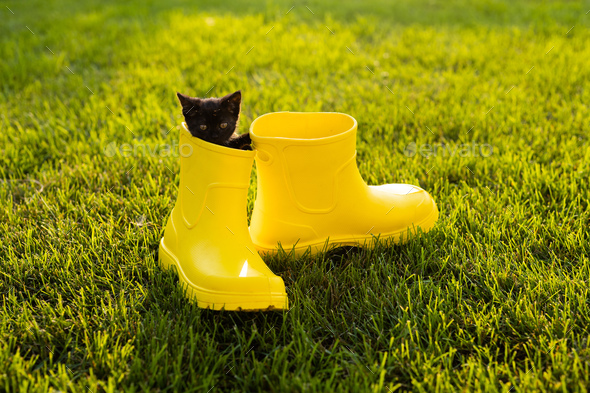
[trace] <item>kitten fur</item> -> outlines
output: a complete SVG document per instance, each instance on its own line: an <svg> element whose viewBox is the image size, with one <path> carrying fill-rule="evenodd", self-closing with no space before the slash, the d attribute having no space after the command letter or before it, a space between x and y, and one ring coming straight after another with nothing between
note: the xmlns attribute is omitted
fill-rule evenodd
<svg viewBox="0 0 590 393"><path fill-rule="evenodd" d="M239 119L241 102L241 91L239 90L220 98L203 98L191 97L177 92L178 98L182 106L182 111L189 131L192 135L205 141L226 147L247 150L251 150L251 141L248 133L240 135L235 133Z"/></svg>

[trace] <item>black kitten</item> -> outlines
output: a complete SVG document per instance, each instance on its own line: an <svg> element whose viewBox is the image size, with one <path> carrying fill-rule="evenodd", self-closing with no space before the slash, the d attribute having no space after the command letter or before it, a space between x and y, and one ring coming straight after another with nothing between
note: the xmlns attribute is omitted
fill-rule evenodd
<svg viewBox="0 0 590 393"><path fill-rule="evenodd" d="M202 98L190 97L177 92L177 95L182 106L182 110L188 129L192 135L208 142L227 147L246 150L251 150L251 140L249 134L245 134L239 135L234 133L237 127L240 112L241 98L241 91L237 91L220 98Z"/></svg>

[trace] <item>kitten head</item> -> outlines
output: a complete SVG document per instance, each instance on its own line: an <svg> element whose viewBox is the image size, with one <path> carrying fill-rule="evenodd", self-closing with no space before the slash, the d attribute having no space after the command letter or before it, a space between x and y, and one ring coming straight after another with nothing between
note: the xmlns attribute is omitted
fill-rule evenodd
<svg viewBox="0 0 590 393"><path fill-rule="evenodd" d="M188 128L192 135L211 143L223 145L228 141L235 131L239 118L241 99L241 91L237 91L220 98L207 98L203 99L194 97L190 97L177 92L177 95L182 106L182 110Z"/></svg>

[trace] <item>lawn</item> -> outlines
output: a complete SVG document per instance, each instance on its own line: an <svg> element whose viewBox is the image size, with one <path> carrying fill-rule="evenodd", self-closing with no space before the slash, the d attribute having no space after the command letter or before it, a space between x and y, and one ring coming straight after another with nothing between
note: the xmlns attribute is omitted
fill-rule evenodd
<svg viewBox="0 0 590 393"><path fill-rule="evenodd" d="M313 1L162 2L4 1L0 14L0 391L325 391L588 391L590 384L590 182L590 6L589 2L481 1ZM396 246L382 244L374 250L344 249L311 257L282 253L265 261L287 284L291 308L288 312L248 313L202 310L185 300L177 278L157 265L158 243L177 194L179 162L176 154L180 109L174 93L219 96L241 88L244 99L240 130L245 132L256 117L275 110L347 112L359 121L357 165L368 184L403 182L420 185L434 196L442 215L433 231ZM250 215L256 190L254 169L248 207Z"/></svg>

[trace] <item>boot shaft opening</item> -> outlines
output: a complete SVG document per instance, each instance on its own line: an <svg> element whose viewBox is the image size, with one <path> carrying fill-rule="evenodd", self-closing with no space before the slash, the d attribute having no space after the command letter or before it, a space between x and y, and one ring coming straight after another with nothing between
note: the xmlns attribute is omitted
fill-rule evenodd
<svg viewBox="0 0 590 393"><path fill-rule="evenodd" d="M271 113L258 117L251 125L250 131L252 138L279 138L308 140L333 137L342 134L355 130L357 123L355 119L347 114L326 112L278 112L276 113Z"/></svg>

